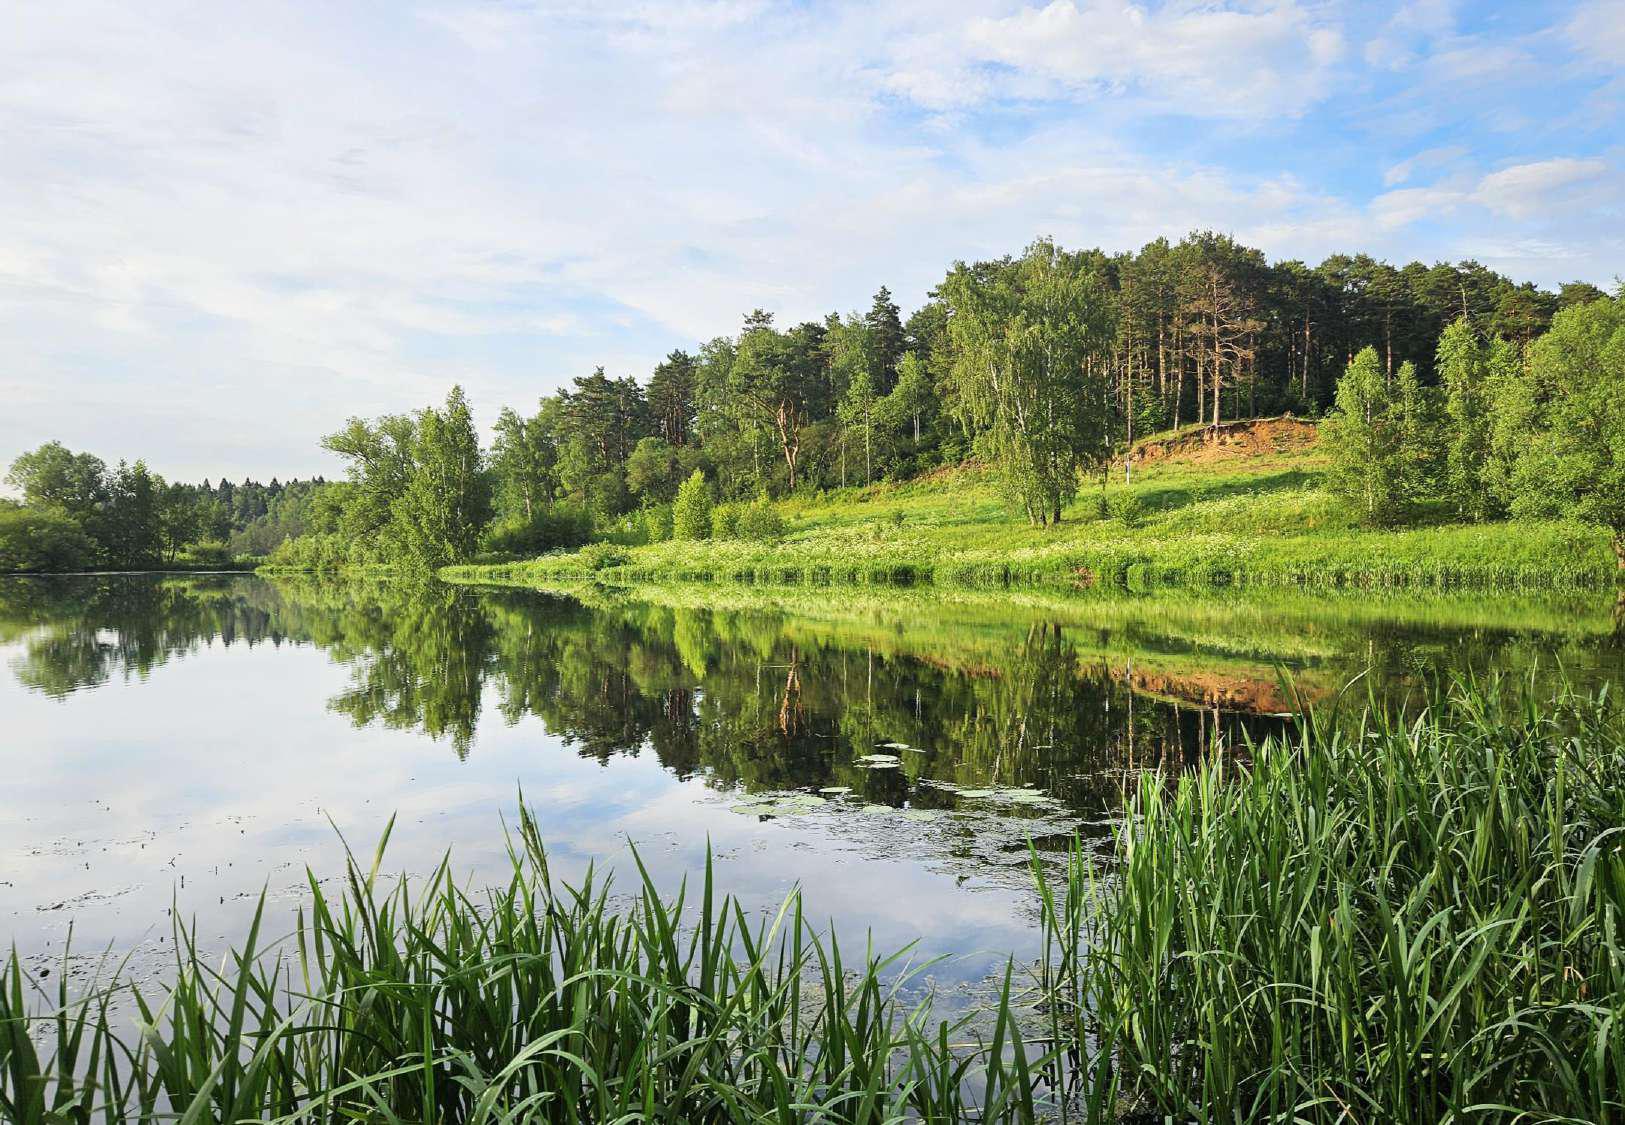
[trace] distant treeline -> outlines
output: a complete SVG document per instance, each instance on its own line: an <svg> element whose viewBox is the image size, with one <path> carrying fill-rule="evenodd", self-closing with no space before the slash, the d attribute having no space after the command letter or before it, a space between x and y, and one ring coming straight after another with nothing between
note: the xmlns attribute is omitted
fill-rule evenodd
<svg viewBox="0 0 1625 1125"><path fill-rule="evenodd" d="M216 484L167 482L140 461L111 468L92 453L75 453L54 440L14 459L4 482L22 494L22 503L0 499L0 571L55 571L104 568L125 569L176 565L225 565L242 556L264 556L284 540L307 532L306 514L311 500L325 484L324 479L234 483L223 478Z"/></svg>

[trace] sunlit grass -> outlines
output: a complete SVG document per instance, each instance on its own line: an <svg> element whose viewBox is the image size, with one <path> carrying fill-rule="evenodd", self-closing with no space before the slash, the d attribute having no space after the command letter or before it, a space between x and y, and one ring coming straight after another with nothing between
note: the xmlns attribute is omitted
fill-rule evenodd
<svg viewBox="0 0 1625 1125"><path fill-rule="evenodd" d="M1087 485L1056 527L1038 528L1010 514L988 469L971 465L899 483L883 483L779 502L789 531L781 542L767 544L736 541L668 542L628 547L608 565L589 552L551 555L526 562L449 569L448 578L554 579L585 575L626 582L687 580L786 583L881 583L921 581L963 586L1051 585L1208 586L1218 585L1479 588L1606 586L1617 572L1606 531L1563 521L1453 525L1444 511L1419 512L1420 526L1394 530L1361 529L1322 484L1323 460L1310 449L1193 462L1175 459L1139 467L1126 484L1119 473Z"/></svg>
<svg viewBox="0 0 1625 1125"><path fill-rule="evenodd" d="M1625 738L1618 709L1608 697L1520 695L1494 683L1457 690L1410 726L1379 711L1351 724L1316 716L1296 740L1265 744L1245 771L1220 757L1175 780L1142 776L1119 836L1116 867L1102 880L1075 862L1065 904L1048 899L1060 994L1109 1052L1122 1082L1151 1106L1178 1119L1438 1122L1537 1120L1617 1122L1625 1115L1625 917Z"/></svg>

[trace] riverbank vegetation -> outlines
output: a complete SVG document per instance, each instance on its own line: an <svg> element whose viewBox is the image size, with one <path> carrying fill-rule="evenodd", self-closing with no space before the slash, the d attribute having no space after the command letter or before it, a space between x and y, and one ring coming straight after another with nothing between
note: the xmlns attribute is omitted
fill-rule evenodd
<svg viewBox="0 0 1625 1125"><path fill-rule="evenodd" d="M883 289L867 311L781 329L766 312L752 312L739 333L666 358L644 383L598 371L543 399L533 415L504 408L481 467L449 474L421 463L413 429L438 413L352 422L326 443L350 462L317 533L284 544L273 562L291 569L467 563L477 557L535 558L590 545L571 562L544 561L542 570L621 570L623 576L928 577L938 581L1093 581L1137 571L1161 581L1598 584L1612 579L1578 526L1597 527L1625 563L1620 435L1625 432L1625 300L1576 284L1555 295L1512 283L1473 265L1393 268L1363 258L1276 264L1224 237L1204 233L1117 257L1036 241L1022 255L952 267L924 306L906 319ZM1240 522L1144 487L1133 472L1147 436L1197 433L1217 444L1233 423L1283 415L1323 419L1319 460L1294 467L1301 475L1238 480L1192 470L1183 486L1208 500L1227 488ZM917 519L898 547L816 542L796 515L867 495L876 487L935 481L977 464L975 503L990 525L979 544L921 534ZM407 511L412 472L436 482ZM446 510L422 519L431 494ZM1270 495L1241 496L1254 483Z"/></svg>
<svg viewBox="0 0 1625 1125"><path fill-rule="evenodd" d="M928 962L923 952L852 957L836 935L816 932L793 894L775 917L751 920L704 879L688 894L664 895L644 877L627 900L594 876L574 888L554 882L532 821L520 820L510 881L479 895L459 888L448 863L416 883L382 878L384 850L351 866L338 893L314 875L294 939L271 945L258 922L239 951L217 966L178 923L174 977L166 986L126 980L111 966L79 990L65 971L45 990L11 956L0 993L0 1112L13 1121L321 1118L737 1121L1034 1120L1048 1116L1103 1123L1133 1112L1200 1120L1619 1120L1625 1104L1625 950L1618 933L1625 902L1625 801L1612 781L1625 766L1625 726L1609 696L1523 695L1501 683L1460 686L1418 719L1322 712L1258 746L1218 746L1194 767L1125 778L1126 811L1107 857L1076 848L1062 871L1033 860L1047 956L1004 973L987 1008L949 1019L902 999Z"/></svg>
<svg viewBox="0 0 1625 1125"><path fill-rule="evenodd" d="M1119 835L1115 870L1086 901L1098 915L1061 928L1095 939L1069 983L1072 1006L1112 1049L1120 1072L1158 1111L1196 1120L1525 1120L1618 1121L1625 1112L1625 847L1625 800L1612 780L1625 762L1619 710L1608 697L1520 695L1502 684L1462 687L1414 723L1372 712L1352 725L1313 715L1295 741L1266 744L1245 769L1217 757L1175 780L1142 775L1133 793L1134 818Z"/></svg>
<svg viewBox="0 0 1625 1125"><path fill-rule="evenodd" d="M1563 518L1457 524L1440 500L1419 527L1369 528L1327 487L1327 457L1315 445L1231 452L1199 445L1197 450L1139 463L1131 481L1097 485L1063 508L1063 521L1042 528L1008 518L999 481L991 470L973 465L910 481L785 500L770 506L780 519L771 537L722 536L645 543L640 535L530 559L448 568L443 576L455 581L498 581L549 585L589 578L603 582L724 581L787 584L928 582L943 587L1084 587L1124 585L1137 589L1215 585L1292 586L1564 588L1607 585L1617 569L1605 529Z"/></svg>

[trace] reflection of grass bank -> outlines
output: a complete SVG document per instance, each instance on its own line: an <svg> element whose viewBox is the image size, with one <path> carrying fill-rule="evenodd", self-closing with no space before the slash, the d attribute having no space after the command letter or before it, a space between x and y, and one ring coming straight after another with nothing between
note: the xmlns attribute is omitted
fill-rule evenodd
<svg viewBox="0 0 1625 1125"><path fill-rule="evenodd" d="M598 575L618 581L708 581L865 584L905 579L955 586L1051 585L1404 587L1553 588L1609 585L1617 569L1607 533L1598 528L1558 522L1430 526L1384 531L1357 528L1320 487L1320 462L1302 452L1233 459L1216 465L1167 462L1142 468L1131 485L1111 484L1105 502L1120 518L1091 518L1100 498L1088 490L1057 528L1039 529L1011 519L988 476L964 469L900 484L846 490L818 499L797 498L778 505L790 529L783 541L767 544L725 541L675 542L551 555L526 562L456 568L455 575L543 581Z"/></svg>
<svg viewBox="0 0 1625 1125"><path fill-rule="evenodd" d="M1617 708L1572 696L1501 701L1492 688L1452 698L1415 725L1377 715L1358 728L1307 725L1305 738L1262 745L1249 766L1218 760L1175 778L1145 777L1116 838L1108 881L1074 852L1064 894L1039 874L1046 956L1029 991L1022 973L968 1023L942 1021L896 1000L897 959L842 960L838 943L806 923L793 896L776 918L753 921L705 882L673 903L646 882L626 907L613 907L601 881L575 889L552 883L534 826L525 820L510 882L478 896L461 891L445 865L410 894L354 863L337 900L312 878L310 908L280 958L263 955L255 936L221 969L201 963L180 928L175 982L138 1000L143 1026L129 1031L111 1004L132 982L102 979L86 999L33 996L14 953L0 989L0 1115L22 1123L61 1120L772 1121L1032 1121L1059 1081L1079 1096L1071 1119L1104 1124L1131 1110L1198 1120L1618 1120L1625 1109L1624 799L1614 781L1625 768L1625 734Z"/></svg>
<svg viewBox="0 0 1625 1125"><path fill-rule="evenodd" d="M999 677L1036 630L1054 630L1071 653L1080 674L1113 677L1138 691L1175 701L1231 710L1277 712L1290 706L1283 673L1306 698L1324 699L1371 665L1407 653L1390 651L1396 643L1462 656L1462 644L1495 645L1501 671L1525 671L1553 652L1577 666L1595 657L1595 644L1614 630L1611 601L1595 595L1478 595L1279 590L1206 592L1167 590L1144 596L1103 589L1071 593L1030 588L1000 592L932 587L849 588L833 595L823 588L667 583L610 586L581 580L539 584L598 608L653 606L679 612L753 616L771 621L776 634L803 646L835 646L918 660L949 670ZM1423 666L1383 668L1382 686L1405 682ZM489 584L530 588L531 582L509 579Z"/></svg>

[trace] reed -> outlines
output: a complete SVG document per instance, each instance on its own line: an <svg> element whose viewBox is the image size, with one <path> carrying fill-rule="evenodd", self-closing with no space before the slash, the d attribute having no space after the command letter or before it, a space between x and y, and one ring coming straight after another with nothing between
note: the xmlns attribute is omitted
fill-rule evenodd
<svg viewBox="0 0 1625 1125"><path fill-rule="evenodd" d="M1219 757L1172 781L1146 773L1138 781L1108 878L1075 861L1063 903L1088 902L1068 913L1049 895L1049 927L1067 953L1053 986L1081 1028L1108 1051L1125 1091L1161 1113L1207 1121L1625 1121L1625 791L1625 741L1619 712L1607 694L1542 696L1494 682L1458 686L1412 723L1374 709L1350 724L1325 713L1302 722L1298 738L1260 745L1245 769Z"/></svg>
<svg viewBox="0 0 1625 1125"><path fill-rule="evenodd" d="M294 936L277 950L262 948L263 901L245 943L219 966L204 962L192 931L178 926L172 982L155 996L123 978L116 967L76 999L64 983L47 999L11 955L0 1002L0 1119L17 1123L124 1121L631 1122L1034 1120L1043 1099L1045 1056L1024 1044L1008 980L986 1041L901 1002L900 992L924 966L867 951L854 962L835 938L818 935L793 894L774 918L751 924L737 902L717 894L709 862L697 896L660 897L640 863L641 884L630 906L612 909L609 882L592 875L573 887L553 882L533 819L523 813L508 884L475 896L458 887L445 862L423 882L380 886L382 847L368 870L351 857L343 893L334 899L314 877Z"/></svg>

